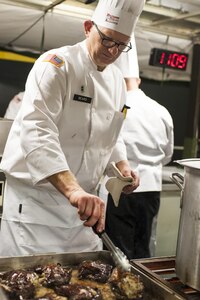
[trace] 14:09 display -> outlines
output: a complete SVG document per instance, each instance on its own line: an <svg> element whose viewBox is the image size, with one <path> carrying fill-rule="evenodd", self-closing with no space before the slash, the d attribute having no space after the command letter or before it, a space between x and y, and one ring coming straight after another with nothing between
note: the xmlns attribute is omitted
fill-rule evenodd
<svg viewBox="0 0 200 300"><path fill-rule="evenodd" d="M151 52L149 61L149 65L172 69L185 71L187 66L189 55L186 53L179 52L175 51L172 51L158 48L154 48L150 50L152 51Z"/></svg>

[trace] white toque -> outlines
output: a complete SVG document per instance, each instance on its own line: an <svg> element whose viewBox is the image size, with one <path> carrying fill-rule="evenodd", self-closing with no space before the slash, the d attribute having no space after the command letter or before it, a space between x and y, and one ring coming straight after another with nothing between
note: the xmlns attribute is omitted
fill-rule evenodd
<svg viewBox="0 0 200 300"><path fill-rule="evenodd" d="M131 36L142 10L146 0L99 0L99 1L92 17L92 19L96 24L107 28L112 29L128 36Z"/></svg>
<svg viewBox="0 0 200 300"><path fill-rule="evenodd" d="M129 78L131 77L136 78L140 78L139 71L138 59L137 52L136 44L134 35L132 35L131 40L132 48L130 51L122 53L114 63L121 71L123 75L124 78Z"/></svg>

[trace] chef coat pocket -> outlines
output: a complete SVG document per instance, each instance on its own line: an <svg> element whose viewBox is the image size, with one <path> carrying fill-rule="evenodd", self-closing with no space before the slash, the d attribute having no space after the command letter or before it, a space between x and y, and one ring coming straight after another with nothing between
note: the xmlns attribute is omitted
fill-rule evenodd
<svg viewBox="0 0 200 300"><path fill-rule="evenodd" d="M37 251L42 252L50 251L56 249L59 251L59 246L63 245L63 242L67 243L70 238L74 228L78 228L83 226L83 222L79 218L77 213L77 209L72 206L66 202L66 204L57 205L55 204L45 205L40 203L36 205L35 203L23 204L21 207L19 227L19 244L23 247L32 247L36 247Z"/></svg>
<svg viewBox="0 0 200 300"><path fill-rule="evenodd" d="M70 205L72 204L67 203L66 199L66 204L50 205L45 205L40 203L38 204L26 202L26 203L21 205L20 212L20 222L23 223L36 224L41 225L45 225L53 227L57 227L70 228L78 226L83 223L82 222L79 218L77 211L78 210Z"/></svg>

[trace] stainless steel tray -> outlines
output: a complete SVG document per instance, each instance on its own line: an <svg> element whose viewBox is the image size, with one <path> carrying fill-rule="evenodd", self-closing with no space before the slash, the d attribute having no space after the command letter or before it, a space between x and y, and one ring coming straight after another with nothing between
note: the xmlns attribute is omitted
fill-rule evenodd
<svg viewBox="0 0 200 300"><path fill-rule="evenodd" d="M12 257L0 257L0 272L9 271L9 270L32 267L38 265L42 265L50 263L59 263L64 266L76 266L84 260L100 260L111 265L116 266L109 251L98 251L96 252L68 253L57 253L32 255L28 256ZM136 275L140 275L140 277L145 287L144 291L143 300L182 300L187 298L182 297L158 280L147 273L138 266L133 260L131 263L132 265L131 272Z"/></svg>
<svg viewBox="0 0 200 300"><path fill-rule="evenodd" d="M73 266L77 265L84 260L100 260L106 263L108 263L114 266L114 262L111 255L109 251L98 251L94 252L90 252L72 253L60 253L42 254L14 257L0 257L0 272L8 271L10 270L24 268L32 267L40 264L42 265L50 263L59 263L64 266L69 265Z"/></svg>

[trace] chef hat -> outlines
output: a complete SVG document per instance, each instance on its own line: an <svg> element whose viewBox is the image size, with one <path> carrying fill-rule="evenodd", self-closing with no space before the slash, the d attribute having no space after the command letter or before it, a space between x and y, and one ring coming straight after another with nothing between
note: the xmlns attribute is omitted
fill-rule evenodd
<svg viewBox="0 0 200 300"><path fill-rule="evenodd" d="M121 53L121 54L114 63L121 71L123 75L124 78L134 77L135 78L140 78L139 73L139 68L138 61L137 50L136 45L135 38L132 34L131 40L132 48L130 51Z"/></svg>
<svg viewBox="0 0 200 300"><path fill-rule="evenodd" d="M99 1L92 17L92 20L98 25L117 31L128 36L131 36L136 24L139 17L142 11L145 1L146 0L99 0Z"/></svg>

